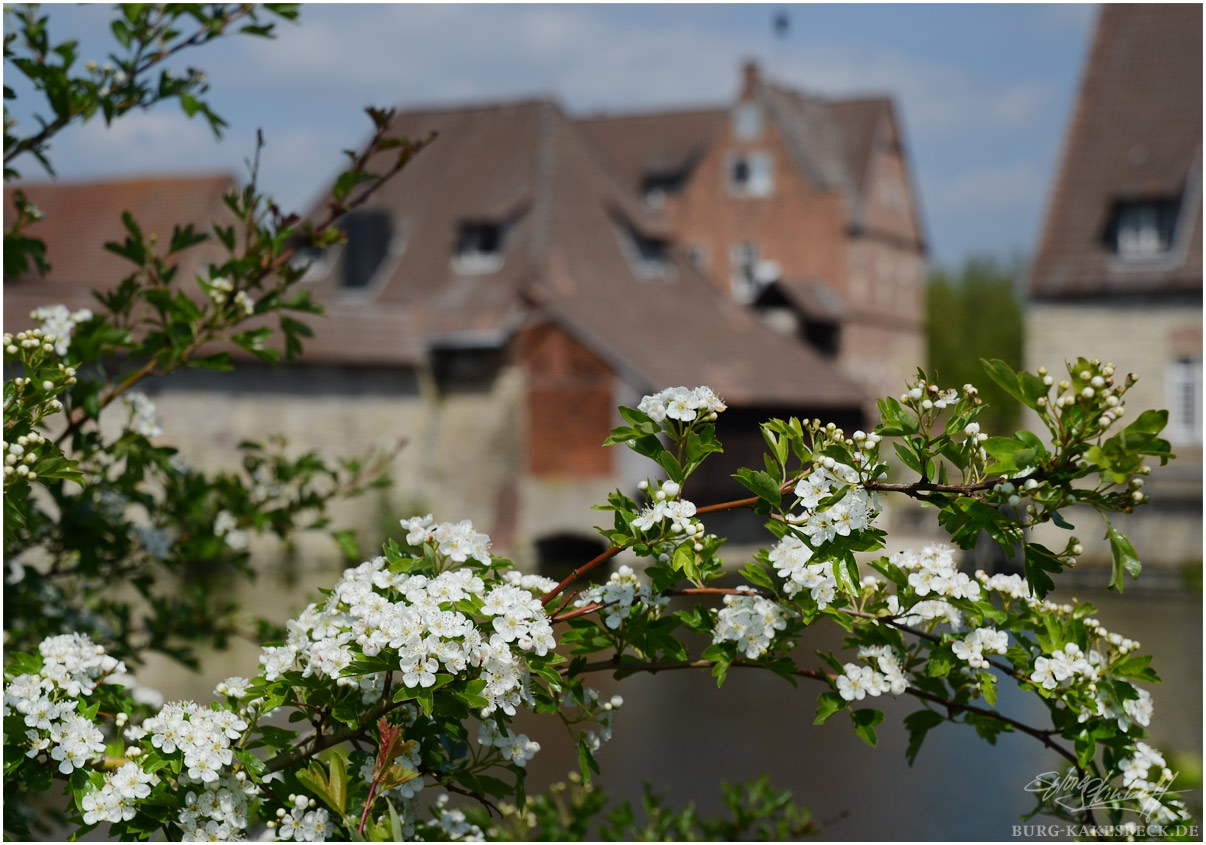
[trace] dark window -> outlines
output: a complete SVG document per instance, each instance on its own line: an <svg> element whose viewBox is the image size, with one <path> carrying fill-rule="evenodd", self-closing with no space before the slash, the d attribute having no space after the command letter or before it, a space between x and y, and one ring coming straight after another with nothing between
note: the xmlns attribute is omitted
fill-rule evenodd
<svg viewBox="0 0 1206 845"><path fill-rule="evenodd" d="M496 380L500 370L505 363L506 351L498 347L434 347L431 352L432 371L438 388L442 393L453 392L464 392L471 393L489 390Z"/></svg>
<svg viewBox="0 0 1206 845"><path fill-rule="evenodd" d="M743 153L730 156L728 160L728 191L733 196L766 197L773 193L773 160L768 152Z"/></svg>
<svg viewBox="0 0 1206 845"><path fill-rule="evenodd" d="M668 240L646 236L637 231L626 221L620 220L619 224L621 243L637 278L644 280L672 280L675 276L675 268L670 256L670 245Z"/></svg>
<svg viewBox="0 0 1206 845"><path fill-rule="evenodd" d="M462 223L459 229L453 268L459 273L469 275L496 272L503 265L504 231L500 223L475 221Z"/></svg>
<svg viewBox="0 0 1206 845"><path fill-rule="evenodd" d="M1171 199L1122 200L1115 204L1110 226L1106 236L1107 244L1122 258L1141 258L1161 255L1171 249L1179 212L1179 200Z"/></svg>
<svg viewBox="0 0 1206 845"><path fill-rule="evenodd" d="M748 160L744 158L739 158L734 161L732 168L732 182L735 187L741 189L743 193L750 181L750 168Z"/></svg>
<svg viewBox="0 0 1206 845"><path fill-rule="evenodd" d="M606 550L606 545L598 537L569 533L560 533L546 536L535 542L538 571L544 576L560 580L567 576L576 568L590 561ZM590 582L600 582L606 580L610 573L606 565L597 568L585 579Z"/></svg>
<svg viewBox="0 0 1206 845"><path fill-rule="evenodd" d="M649 206L655 208L660 207L664 202L666 196L680 193L685 183L686 171L675 171L677 172L647 173L642 177L641 190L645 203Z"/></svg>
<svg viewBox="0 0 1206 845"><path fill-rule="evenodd" d="M350 289L363 289L369 285L389 251L392 237L391 221L388 213L380 210L361 210L350 213L345 220L343 226L347 239L343 254L341 286Z"/></svg>

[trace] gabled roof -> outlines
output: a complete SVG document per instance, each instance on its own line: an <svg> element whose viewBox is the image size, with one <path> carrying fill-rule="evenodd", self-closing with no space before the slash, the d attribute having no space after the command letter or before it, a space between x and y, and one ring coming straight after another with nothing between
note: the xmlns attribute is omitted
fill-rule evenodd
<svg viewBox="0 0 1206 845"><path fill-rule="evenodd" d="M234 186L233 178L224 174L155 177L87 182L30 182L4 187L4 206L6 218L12 219L14 191L21 190L44 214L44 218L30 225L24 232L45 242L52 267L48 276L38 279L33 272L13 281L22 284L35 280L44 285L68 285L93 284L97 279L126 276L133 268L126 259L98 248L105 242L124 240L127 233L120 215L128 210L146 234L155 234L160 244L167 245L172 233L172 225L189 223L206 228L223 207L222 196Z"/></svg>
<svg viewBox="0 0 1206 845"><path fill-rule="evenodd" d="M624 244L626 225L645 237L660 237L661 220L650 214L590 129L569 120L554 102L541 100L503 105L401 113L390 130L411 137L440 136L412 164L373 196L366 208L387 210L407 235L402 255L387 263L369 292L341 291L336 271L314 284L319 300L370 309L389 305L406 309L427 346L457 342L500 345L534 313L558 323L635 385L649 389L675 384L708 384L735 404L804 404L820 407L859 407L862 394L831 364L801 344L776 336L738 305L722 297L679 256L671 254L673 280L644 280L637 275ZM506 214L523 209L502 251L506 260L495 271L476 275L460 274L453 260L458 229L465 221Z"/></svg>
<svg viewBox="0 0 1206 845"><path fill-rule="evenodd" d="M32 268L17 279L4 279L5 330L17 332L33 325L28 312L42 305L62 303L73 309L94 308L97 304L91 290L111 288L135 269L133 263L103 248L104 242L123 242L127 236L121 214L128 210L145 234L154 234L165 251L172 234L172 226L191 223L201 231L208 231L212 222L228 215L221 197L235 185L232 178L225 174L163 176L87 182L29 182L4 187L4 209L6 220L12 220L14 191L20 190L44 215L24 230L26 235L43 240L52 270L42 278ZM177 279L188 279L216 254L204 246L184 252Z"/></svg>
<svg viewBox="0 0 1206 845"><path fill-rule="evenodd" d="M1201 290L1202 281L1202 221L1201 198L1202 131L1202 7L1198 5L1108 5L1103 6L1050 204L1041 246L1031 273L1030 290L1035 298ZM1104 237L1117 200L1181 198L1180 216L1171 251L1156 259L1141 261L1119 259Z"/></svg>
<svg viewBox="0 0 1206 845"><path fill-rule="evenodd" d="M870 96L862 98L829 101L830 113L836 123L842 139L841 149L844 154L847 168L858 189L862 188L871 165L876 137L880 122L891 115L891 98L884 96Z"/></svg>
<svg viewBox="0 0 1206 845"><path fill-rule="evenodd" d="M862 195L881 121L891 118L891 99L883 95L834 101L759 80L755 65L747 68L751 96L758 100L782 133L794 165L819 190L838 190L846 196L850 223L857 223L862 209ZM678 111L652 112L589 117L577 120L604 152L624 185L636 192L644 175L677 173L689 169L715 141L732 109L723 107Z"/></svg>
<svg viewBox="0 0 1206 845"><path fill-rule="evenodd" d="M842 133L829 103L817 97L768 83L759 83L755 90L757 98L780 128L788 148L798 168L819 190L838 190L852 200L860 180L849 169Z"/></svg>
<svg viewBox="0 0 1206 845"><path fill-rule="evenodd" d="M602 152L614 165L614 171L622 184L634 192L640 190L643 176L650 174L673 174L689 169L696 160L702 156L727 117L728 111L722 107L684 111L666 111L624 115L588 117L577 121L595 141Z"/></svg>
<svg viewBox="0 0 1206 845"><path fill-rule="evenodd" d="M72 310L99 308L92 291L112 289L135 268L129 261L103 248L104 242L123 242L127 235L121 215L128 211L145 234L154 234L159 248L166 251L174 226L192 224L196 231L211 234L214 223L229 224L236 221L222 199L236 184L227 174L153 176L92 182L23 183L4 188L5 215L13 214L13 193L19 189L45 215L25 229L26 234L44 241L52 270L42 278L33 270L4 283L4 330L19 331L35 325L29 313L40 306L62 303ZM368 312L334 306L325 317L306 316L315 336L304 341L306 362L339 363L354 360L363 364L398 364L419 361L423 350L413 342L406 315L396 309L378 309ZM222 261L223 249L212 241L181 252L174 284L194 298L202 297L193 277L205 274L208 263ZM248 358L250 354L232 344L216 344L209 351L227 350L237 357ZM258 318L249 325L276 323Z"/></svg>

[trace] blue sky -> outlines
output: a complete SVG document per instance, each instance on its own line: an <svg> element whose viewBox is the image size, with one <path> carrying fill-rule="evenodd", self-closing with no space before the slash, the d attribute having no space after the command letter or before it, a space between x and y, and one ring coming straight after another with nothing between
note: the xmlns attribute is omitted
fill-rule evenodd
<svg viewBox="0 0 1206 845"><path fill-rule="evenodd" d="M1093 5L337 5L305 5L299 25L283 24L275 42L242 38L204 47L184 59L209 73L212 105L231 123L224 140L217 144L202 123L186 119L175 106L134 114L107 128L99 121L64 132L51 152L61 178L200 169L242 173L258 126L268 139L262 180L285 206L306 206L340 166L340 150L358 145L367 134L364 104L407 106L555 94L571 114L723 103L735 96L740 64L752 57L778 82L830 96L888 92L897 99L934 262L951 265L971 254L1031 253L1035 245L1096 15ZM107 7L59 6L51 11L57 32L81 38L83 56L103 60L107 48ZM779 9L788 13L791 27L783 39L772 36L771 20ZM12 113L27 118L33 110L24 96Z"/></svg>

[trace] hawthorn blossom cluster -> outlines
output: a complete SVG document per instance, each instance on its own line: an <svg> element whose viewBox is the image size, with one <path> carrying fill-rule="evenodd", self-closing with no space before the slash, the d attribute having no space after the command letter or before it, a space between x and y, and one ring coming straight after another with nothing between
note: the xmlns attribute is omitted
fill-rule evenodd
<svg viewBox="0 0 1206 845"><path fill-rule="evenodd" d="M802 590L808 590L811 597L822 610L832 603L836 595L837 581L833 572L832 562L828 560L818 563L810 563L813 552L800 538L792 533L784 536L769 553L769 559L780 576L785 579L784 592L789 597L793 597Z"/></svg>
<svg viewBox="0 0 1206 845"><path fill-rule="evenodd" d="M238 739L249 724L233 711L204 709L193 701L168 703L154 716L145 720L141 725L127 729L126 736L135 741L150 733L152 745L166 755L180 751L189 777L199 782L210 783L217 781L223 768L231 766L233 759L231 740Z"/></svg>
<svg viewBox="0 0 1206 845"><path fill-rule="evenodd" d="M462 563L472 559L484 564L489 564L491 559L489 551L490 539L486 534L476 531L470 520L463 520L458 523L434 523L432 514L422 517L400 520L400 525L408 531L406 542L412 546L418 546L424 543L433 543L439 552L455 562Z"/></svg>
<svg viewBox="0 0 1206 845"><path fill-rule="evenodd" d="M679 386L664 389L658 393L644 396L637 408L655 422L661 423L667 418L689 423L699 417L704 418L727 410L727 405L708 387L702 386L689 390L685 387Z"/></svg>
<svg viewBox="0 0 1206 845"><path fill-rule="evenodd" d="M491 720L480 722L478 727L477 740L482 746L498 748L504 760L526 768L526 763L533 758L540 749L540 744L522 733L516 734L507 729L501 728Z"/></svg>
<svg viewBox="0 0 1206 845"><path fill-rule="evenodd" d="M1099 422L1103 428L1107 428L1124 414L1123 394L1137 381L1137 376L1128 373L1123 384L1115 384L1113 377L1116 371L1114 364L1108 362L1103 365L1099 359L1093 359L1089 364L1089 368L1074 374L1077 378L1076 383L1061 379L1057 386L1057 395L1052 403L1057 409L1076 404L1086 405L1092 412L1099 412ZM1045 367L1040 367L1037 371L1046 386L1050 387L1055 383ZM1047 397L1041 397L1038 404L1047 405Z"/></svg>
<svg viewBox="0 0 1206 845"><path fill-rule="evenodd" d="M384 673L346 677L342 672L360 655L372 657L388 648L397 657L404 687L431 688L440 670L457 676L476 669L485 681L483 719L499 709L510 716L528 699L526 663L520 652L543 656L557 646L550 620L534 590L549 589L548 579L515 577L489 587L471 568L450 569L433 576L392 571L381 556L346 571L323 605L312 604L288 625L288 640L283 646L265 648L259 659L269 682L290 671L333 679L340 685L359 686L366 703L380 698ZM474 531L471 523L432 525L429 517L404 522L416 537L438 544L438 550L452 560L482 554L490 539ZM467 601L480 607L473 617L454 606Z"/></svg>
<svg viewBox="0 0 1206 845"><path fill-rule="evenodd" d="M931 594L941 598L962 598L972 600L980 598L981 588L976 581L958 569L952 548L944 545L925 546L921 551L907 550L892 555L889 561L908 573L908 583L917 596L924 597Z"/></svg>
<svg viewBox="0 0 1206 845"><path fill-rule="evenodd" d="M894 650L886 646L860 647L859 658L872 661L874 665L847 663L843 665L843 672L835 681L839 695L846 701L862 700L867 696L877 697L884 694L895 696L903 694L909 686L902 662Z"/></svg>
<svg viewBox="0 0 1206 845"><path fill-rule="evenodd" d="M965 661L973 668L987 669L989 665L984 653L1005 654L1008 648L1008 635L1005 631L984 627L976 629L962 639L955 641L952 645L952 651L959 659Z"/></svg>
<svg viewBox="0 0 1206 845"><path fill-rule="evenodd" d="M62 775L68 774L105 754L104 734L90 720L76 713L81 700L93 692L97 685L107 678L126 674L124 664L107 654L86 635L73 633L48 637L38 646L44 664L38 674L24 673L15 677L4 688L3 715L8 716L11 708L24 716L30 758L46 751Z"/></svg>
<svg viewBox="0 0 1206 845"><path fill-rule="evenodd" d="M245 291L241 290L237 292L231 297L234 287L230 280L223 277L211 278L206 289L209 297L218 307L223 307L229 302L233 302L245 316L249 316L254 312L255 302Z"/></svg>
<svg viewBox="0 0 1206 845"><path fill-rule="evenodd" d="M230 548L238 551L245 550L249 544L248 536L245 532L237 528L237 521L229 511L223 510L216 515L214 526L214 535L223 539Z"/></svg>
<svg viewBox="0 0 1206 845"><path fill-rule="evenodd" d="M93 312L86 308L71 312L63 303L35 308L30 316L41 323L45 342L53 344L54 351L60 356L66 355L69 348L72 335L76 326L93 318Z"/></svg>
<svg viewBox="0 0 1206 845"><path fill-rule="evenodd" d="M323 808L312 809L316 803L313 799L303 795L290 795L289 797L294 806L287 811L283 808L278 809L276 822L270 822L270 828L274 830L276 841L321 842L326 841L326 835L332 831L328 811Z"/></svg>
<svg viewBox="0 0 1206 845"><path fill-rule="evenodd" d="M647 610L657 614L662 606L669 602L669 598L653 594L649 583L641 580L629 565L621 565L604 584L593 586L583 591L573 603L573 607L583 607L590 604L601 604L604 624L611 629L617 629L634 611Z"/></svg>
<svg viewBox="0 0 1206 845"><path fill-rule="evenodd" d="M1175 776L1160 753L1141 741L1136 743L1135 752L1131 757L1121 761L1118 766L1122 776L1123 786L1129 790L1129 795L1139 802L1141 812L1145 819L1152 819L1158 823L1172 823L1188 816L1188 808L1178 799L1168 797L1167 792ZM1153 780L1150 775L1155 768L1160 774ZM1157 796L1164 797L1163 802Z"/></svg>
<svg viewBox="0 0 1206 845"><path fill-rule="evenodd" d="M123 395L123 399L130 411L130 419L127 428L135 433L148 438L163 434L163 429L157 416L156 407L146 394L140 391L130 391Z"/></svg>
<svg viewBox="0 0 1206 845"><path fill-rule="evenodd" d="M159 779L152 773L144 772L136 762L127 762L117 769L106 774L102 788L86 793L81 800L84 823L91 825L106 821L116 823L133 819L137 813L136 803L150 795L152 787Z"/></svg>
<svg viewBox="0 0 1206 845"><path fill-rule="evenodd" d="M0 441L0 451L3 455L4 474L6 481L15 476L21 476L32 480L37 478L35 467L41 456L41 448L47 443L46 438L36 432L31 431L27 434L18 436L14 442Z"/></svg>
<svg viewBox="0 0 1206 845"><path fill-rule="evenodd" d="M747 658L754 659L766 653L777 632L785 629L790 612L776 602L755 594L747 595L726 594L723 600L725 606L718 611L713 643L719 643L729 641L737 643L738 650L744 652Z"/></svg>
<svg viewBox="0 0 1206 845"><path fill-rule="evenodd" d="M597 690L588 686L583 686L584 703L579 707L579 702L568 693L562 703L563 712L577 708L582 710L582 715L567 718L567 724L577 724L594 719L598 730L590 729L579 732L576 738L584 742L587 748L593 753L598 751L603 743L611 740L613 736L613 723L616 714L623 705L623 698L619 695L613 695L605 702Z"/></svg>
<svg viewBox="0 0 1206 845"><path fill-rule="evenodd" d="M703 524L693 518L696 512L696 506L687 499L667 499L662 495L663 491L659 491L659 497L651 506L647 506L632 522L633 527L643 532L648 532L666 520L671 520L669 529L672 534L684 534L690 538L702 539L705 533ZM672 486L669 482L663 486Z"/></svg>
<svg viewBox="0 0 1206 845"><path fill-rule="evenodd" d="M799 526L800 530L809 537L810 545L814 548L838 536L849 536L870 526L878 514L876 498L859 484L860 478L858 471L827 456L818 460L811 472L797 483L794 492L805 512L799 515L789 514L786 518L789 523ZM847 489L841 499L825 508L820 508L821 502L837 493L844 485Z"/></svg>
<svg viewBox="0 0 1206 845"><path fill-rule="evenodd" d="M899 399L901 403L914 405L924 411L929 411L935 409L941 410L957 402L959 397L958 391L954 389L942 389L936 384L929 383L919 380L916 384L912 385L908 391L900 395ZM963 389L965 394L972 397L976 396L978 392L976 388L969 384L964 384Z"/></svg>
<svg viewBox="0 0 1206 845"><path fill-rule="evenodd" d="M444 838L450 841L479 842L486 841L484 833L479 826L468 822L463 811L456 809L448 808L449 796L445 793L441 793L432 807L434 819L426 824L428 829L438 829Z"/></svg>

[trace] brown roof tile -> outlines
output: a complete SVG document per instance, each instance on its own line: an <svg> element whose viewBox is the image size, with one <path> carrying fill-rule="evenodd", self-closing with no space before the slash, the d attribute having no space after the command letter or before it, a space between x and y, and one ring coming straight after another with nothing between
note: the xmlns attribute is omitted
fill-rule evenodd
<svg viewBox="0 0 1206 845"><path fill-rule="evenodd" d="M155 234L159 245L167 245L174 225L193 224L199 232L212 232L213 223L234 221L222 198L236 183L227 175L152 177L96 182L27 183L5 188L5 212L11 215L13 190L20 189L45 215L25 231L44 240L52 269L44 278L31 271L18 279L4 280L4 330L19 331L34 325L29 312L43 305L63 303L72 310L100 308L91 291L112 288L133 269L132 263L102 248L106 241L122 242L127 234L120 215L128 210L145 233ZM314 337L303 340L306 361L316 363L398 364L419 361L425 353L404 312L396 308L354 309L334 304L325 317L307 315L304 319L314 331ZM208 262L222 260L221 246L210 243L183 252L176 282L187 292L200 296L192 276L203 273ZM225 350L245 360L251 356L232 344L215 344L205 352ZM275 325L276 318L254 321L251 325ZM284 348L279 336L273 346Z"/></svg>
<svg viewBox="0 0 1206 845"><path fill-rule="evenodd" d="M1201 202L1202 126L1202 7L1198 5L1107 5L1103 7L1067 139L1038 254L1029 279L1031 294L1038 298L1095 295L1113 292L1168 292L1202 289L1202 217ZM1122 199L1173 198L1183 195L1181 215L1171 251L1147 261L1125 260L1115 255L1105 236L1115 202Z"/></svg>
<svg viewBox="0 0 1206 845"><path fill-rule="evenodd" d="M576 121L611 162L620 181L627 189L635 193L640 190L645 174L668 174L688 169L702 154L720 128L728 113L725 108L590 117Z"/></svg>
<svg viewBox="0 0 1206 845"><path fill-rule="evenodd" d="M74 309L97 306L90 290L111 288L135 269L129 261L102 248L105 242L123 242L127 234L121 215L127 210L146 234L155 234L159 245L166 248L174 225L192 223L200 231L208 231L211 223L226 213L221 197L235 184L229 175L201 175L197 176L170 176L90 182L22 183L4 188L5 219L11 219L14 191L21 190L43 213L43 218L24 229L28 236L40 238L46 245L51 271L41 278L32 269L16 279L4 279L5 330L18 331L32 326L28 311L41 305L63 303ZM204 245L184 252L177 279L187 280L218 254L214 248Z"/></svg>

